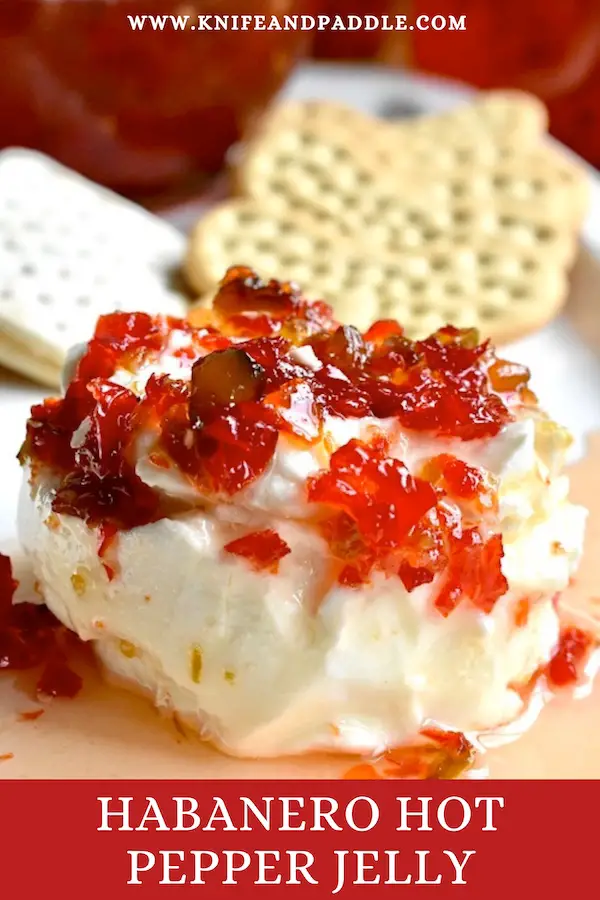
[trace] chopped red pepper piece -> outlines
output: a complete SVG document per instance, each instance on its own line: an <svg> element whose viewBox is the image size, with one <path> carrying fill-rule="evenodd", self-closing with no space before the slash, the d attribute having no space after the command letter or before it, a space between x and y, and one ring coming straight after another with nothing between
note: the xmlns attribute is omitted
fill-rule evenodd
<svg viewBox="0 0 600 900"><path fill-rule="evenodd" d="M286 542L273 530L265 530L260 532L254 532L229 543L224 547L225 551L232 554L247 559L256 570L266 570L276 573L281 559L292 551Z"/></svg>

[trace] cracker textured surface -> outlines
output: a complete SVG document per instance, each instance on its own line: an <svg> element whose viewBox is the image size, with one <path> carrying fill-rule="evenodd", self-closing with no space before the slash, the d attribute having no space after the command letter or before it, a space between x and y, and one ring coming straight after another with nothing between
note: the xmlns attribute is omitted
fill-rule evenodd
<svg viewBox="0 0 600 900"><path fill-rule="evenodd" d="M185 298L171 283L171 272L179 268L186 241L172 226L40 154L24 150L8 150L0 153L0 364L52 388L59 387L62 366L71 345L90 339L99 316L117 310L184 315L188 307Z"/></svg>
<svg viewBox="0 0 600 900"><path fill-rule="evenodd" d="M200 221L191 239L186 264L188 275L201 295L209 297L229 264L252 265L262 277L296 281L310 299L324 298L333 302L338 318L365 329L378 318L399 318L410 336L425 336L448 321L460 327L476 327L500 340L509 340L538 325L552 305L552 315L560 308L566 288L566 271L552 259L542 266L535 252L525 244L508 248L482 233L476 243L439 240L423 248L401 253L388 253L371 248L358 248L352 240L344 240L310 218L277 211L262 210L251 200L240 199L221 204Z"/></svg>
<svg viewBox="0 0 600 900"><path fill-rule="evenodd" d="M213 289L228 265L251 265L264 277L296 280L310 297L322 297L332 304L339 318L364 328L373 318L398 317L410 336L420 336L442 325L477 326L497 341L515 338L548 322L558 313L567 295L567 273L576 253L578 232L587 208L588 186L585 171L546 140L547 117L545 107L534 97L515 91L491 92L450 112L396 123L377 119L340 104L313 101L282 104L263 120L248 142L235 172L235 183L241 198L218 206L197 225L189 244L185 271L192 286L200 295Z"/></svg>

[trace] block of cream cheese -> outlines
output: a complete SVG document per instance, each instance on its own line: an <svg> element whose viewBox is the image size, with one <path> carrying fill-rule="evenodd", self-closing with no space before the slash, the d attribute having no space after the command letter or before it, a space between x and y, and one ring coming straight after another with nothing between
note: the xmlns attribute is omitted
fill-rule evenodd
<svg viewBox="0 0 600 900"><path fill-rule="evenodd" d="M49 607L66 625L92 644L109 675L143 692L232 756L271 757L317 750L372 753L414 742L428 722L473 736L499 732L526 713L532 690L558 648L560 627L555 596L567 586L581 555L586 511L568 500L568 481L561 471L570 436L540 410L523 367L502 360L473 332L446 327L422 343L406 340L395 322L380 322L363 335L348 326L338 327L325 304L308 303L293 285L260 282L248 269L227 274L210 311L200 311L195 322L143 315L104 317L73 367L65 397L33 408L21 457L25 473L20 510L20 534Z"/></svg>

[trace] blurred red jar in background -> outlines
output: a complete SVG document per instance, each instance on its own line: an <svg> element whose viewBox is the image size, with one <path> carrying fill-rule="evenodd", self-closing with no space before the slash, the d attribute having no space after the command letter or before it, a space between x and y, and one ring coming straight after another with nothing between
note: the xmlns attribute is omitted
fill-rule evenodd
<svg viewBox="0 0 600 900"><path fill-rule="evenodd" d="M600 167L600 0L487 0L414 0L412 7L414 15L466 16L466 29L462 31L412 31L412 64L416 68L462 80L482 88L514 87L529 91L540 97L548 106L553 134L597 167Z"/></svg>
<svg viewBox="0 0 600 900"><path fill-rule="evenodd" d="M279 88L311 35L300 31L204 31L190 26L198 21L198 15L259 14L280 16L310 12L312 0L0 0L0 146L23 145L41 150L99 182L131 195L171 188L192 175L213 173L220 168L226 151L254 114L261 110ZM175 30L168 21L163 30L153 30L147 20L143 31L132 29L127 16L191 16L186 30Z"/></svg>
<svg viewBox="0 0 600 900"><path fill-rule="evenodd" d="M316 58L346 60L373 59L380 56L389 42L392 33L375 28L362 28L354 30L323 29L315 32L313 54ZM332 22L336 15L357 16L364 20L365 16L381 17L385 15L394 15L398 10L398 0L318 0L318 14L331 17Z"/></svg>

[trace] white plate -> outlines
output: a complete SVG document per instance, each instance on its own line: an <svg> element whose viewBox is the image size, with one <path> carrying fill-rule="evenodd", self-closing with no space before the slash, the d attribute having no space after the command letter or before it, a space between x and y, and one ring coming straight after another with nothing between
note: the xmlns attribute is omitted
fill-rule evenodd
<svg viewBox="0 0 600 900"><path fill-rule="evenodd" d="M13 761L0 777L112 777L265 778L339 777L348 767L347 760L321 760L307 769L304 760L258 761L241 764L174 735L171 724L161 723L148 705L134 696L102 686L92 671L85 674L85 689L76 705L56 703L39 724L21 725L14 714L24 703L21 694L4 681L3 746L16 754ZM503 350L504 355L529 365L534 373L534 386L542 402L556 419L569 426L577 438L576 454L582 454L587 435L600 429L600 358L586 341L595 329L600 349L600 327L583 331L581 314L600 296L600 263L584 255L578 264L572 296L564 314L547 328ZM600 698L598 693L578 704L566 704L552 715L554 703L528 735L496 755L492 768L493 778L598 777ZM415 79L369 69L304 66L286 90L288 94L299 97L317 96L350 101L373 111L409 99L425 109L442 110L462 96L460 91L431 80ZM16 549L15 512L21 473L15 456L21 442L30 405L43 398L44 390L0 371L0 550L13 553ZM592 213L586 225L584 241L600 255L600 181L596 180ZM168 217L184 231L202 210L202 203L179 209ZM593 553L584 559L587 585L594 566ZM588 489L589 477L578 478L579 502ZM594 312L591 321L600 326L600 312ZM597 544L598 525L593 540Z"/></svg>

